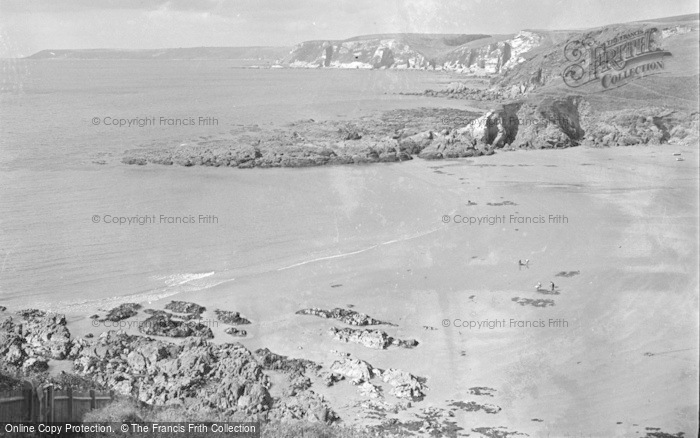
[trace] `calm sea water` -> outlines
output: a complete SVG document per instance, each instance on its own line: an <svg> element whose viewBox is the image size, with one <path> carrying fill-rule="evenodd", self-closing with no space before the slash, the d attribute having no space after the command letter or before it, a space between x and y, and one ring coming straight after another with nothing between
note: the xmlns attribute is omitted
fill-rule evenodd
<svg viewBox="0 0 700 438"><path fill-rule="evenodd" d="M424 90L450 78L426 72L370 71L257 70L236 68L234 63L189 61L7 61L3 61L0 119L0 303L17 307L34 306L67 311L130 299L152 299L232 281L241 276L362 249L385 240L400 238L424 231L417 221L405 221L404 214L431 200L386 202L411 187L402 187L400 173L383 171L387 166L281 170L186 169L155 166L131 167L118 163L123 150L160 140L177 141L222 134L239 124L277 125L303 118L329 119L369 114L380 109L440 104L426 99L397 96L394 92ZM128 127L104 126L105 117L130 119L144 117L181 119L211 117L218 119L218 126L164 126ZM121 225L105 222L106 217L155 217L156 223ZM196 223L160 224L160 216L193 219ZM201 224L199 215L217 217Z"/></svg>

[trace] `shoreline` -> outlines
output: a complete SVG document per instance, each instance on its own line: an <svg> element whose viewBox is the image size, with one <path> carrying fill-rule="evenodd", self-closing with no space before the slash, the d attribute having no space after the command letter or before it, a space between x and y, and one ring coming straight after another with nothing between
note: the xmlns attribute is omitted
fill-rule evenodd
<svg viewBox="0 0 700 438"><path fill-rule="evenodd" d="M387 111L378 116L340 121L299 120L279 128L262 128L257 125L238 127L225 136L169 145L161 144L126 151L121 162L128 165L158 164L163 165L227 167L243 169L257 168L314 167L318 166L401 162L419 158L434 161L490 155L498 151L556 149L583 146L601 148L613 146L638 146L648 144L690 145L698 142L698 114L654 107L609 111L594 115L591 105L584 96L533 96L524 100L494 103L492 109L480 116L470 110L447 108L421 108ZM107 164L104 160L95 163Z"/></svg>

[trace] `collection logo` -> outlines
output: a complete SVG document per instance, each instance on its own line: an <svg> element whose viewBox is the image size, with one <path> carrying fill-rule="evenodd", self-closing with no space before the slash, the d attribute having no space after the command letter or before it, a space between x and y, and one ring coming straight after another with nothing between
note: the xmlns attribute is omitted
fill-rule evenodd
<svg viewBox="0 0 700 438"><path fill-rule="evenodd" d="M565 58L570 64L564 69L562 76L566 85L574 88L598 81L605 90L621 87L636 79L659 73L665 68L664 58L671 56L671 53L659 47L658 39L660 34L657 27L643 30L639 30L615 37L600 44L590 37L580 40L570 41L565 47Z"/></svg>

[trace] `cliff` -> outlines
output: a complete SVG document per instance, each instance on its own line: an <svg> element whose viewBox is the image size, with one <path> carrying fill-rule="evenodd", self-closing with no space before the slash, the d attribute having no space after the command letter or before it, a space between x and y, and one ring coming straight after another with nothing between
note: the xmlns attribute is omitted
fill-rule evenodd
<svg viewBox="0 0 700 438"><path fill-rule="evenodd" d="M413 68L422 69L439 67L440 61L446 53L456 48L472 42L490 38L490 35L475 35L427 34L383 34L377 35L360 36L344 40L324 40L303 42L294 47L284 62L294 68L319 68L323 67L338 68L393 68L402 69Z"/></svg>

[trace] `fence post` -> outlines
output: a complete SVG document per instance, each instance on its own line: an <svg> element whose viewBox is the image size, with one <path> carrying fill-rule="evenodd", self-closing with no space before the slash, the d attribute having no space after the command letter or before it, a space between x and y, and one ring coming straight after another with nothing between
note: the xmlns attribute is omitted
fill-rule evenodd
<svg viewBox="0 0 700 438"><path fill-rule="evenodd" d="M47 416L47 422L54 422L54 416L55 412L54 407L54 387L50 384L46 389Z"/></svg>
<svg viewBox="0 0 700 438"><path fill-rule="evenodd" d="M112 390L109 391L110 401L113 402L114 400L114 391Z"/></svg>
<svg viewBox="0 0 700 438"><path fill-rule="evenodd" d="M26 416L24 419L26 421L33 422L33 387L32 383L28 381L23 381L23 396L24 400L23 401L24 409Z"/></svg>
<svg viewBox="0 0 700 438"><path fill-rule="evenodd" d="M90 402L90 410L92 410L96 409L96 397L94 388L89 390Z"/></svg>
<svg viewBox="0 0 700 438"><path fill-rule="evenodd" d="M68 387L66 390L67 398L68 396L67 405L67 412L68 422L72 422L74 421L73 414L74 416L73 399L73 392L72 387Z"/></svg>

